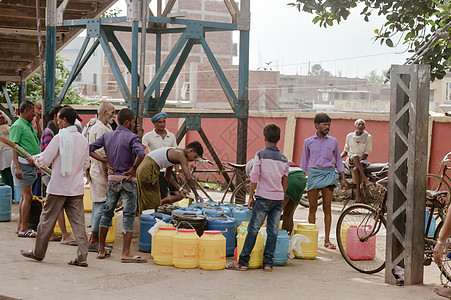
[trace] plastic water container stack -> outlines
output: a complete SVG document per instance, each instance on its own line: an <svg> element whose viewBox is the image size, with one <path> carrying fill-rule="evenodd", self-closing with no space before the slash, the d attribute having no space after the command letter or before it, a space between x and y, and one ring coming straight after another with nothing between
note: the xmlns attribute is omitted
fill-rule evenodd
<svg viewBox="0 0 451 300"><path fill-rule="evenodd" d="M151 211L144 211L140 219L140 223L139 246L139 251L144 252L151 252L152 238L148 230L156 224L156 219L161 219L163 222L168 223L172 220L171 216L161 213L151 213Z"/></svg>
<svg viewBox="0 0 451 300"><path fill-rule="evenodd" d="M6 222L11 220L11 210L12 192L11 187L6 185L1 184L0 187L0 222Z"/></svg>

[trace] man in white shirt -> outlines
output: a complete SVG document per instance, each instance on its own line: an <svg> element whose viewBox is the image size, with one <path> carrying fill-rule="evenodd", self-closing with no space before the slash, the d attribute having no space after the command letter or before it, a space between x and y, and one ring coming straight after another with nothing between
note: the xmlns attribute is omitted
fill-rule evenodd
<svg viewBox="0 0 451 300"><path fill-rule="evenodd" d="M372 151L372 137L365 129L366 122L362 119L355 120L355 132L352 132L347 135L344 150L341 156L343 158L348 156L345 162L346 167L350 170L354 181L356 185L356 197L355 201L358 203L361 202L361 190L364 186L371 187L372 185L366 176L364 170L370 163L367 158Z"/></svg>
<svg viewBox="0 0 451 300"><path fill-rule="evenodd" d="M77 258L69 262L69 265L87 267L88 243L85 230L85 223L83 205L84 184L83 181L83 171L89 166L88 143L84 137L79 133L74 125L76 117L76 113L74 109L70 107L63 107L58 114L58 126L60 129L59 133L54 137L43 153L27 158L28 163L37 165L41 167L52 164L52 175L48 185L47 194L37 231L36 241L34 250L21 250L21 254L25 257L40 261L44 259L48 246L50 237L52 233L60 211L64 208L72 226L75 239L78 247Z"/></svg>
<svg viewBox="0 0 451 300"><path fill-rule="evenodd" d="M167 115L165 112L161 112L154 115L151 119L151 121L154 125L154 129L143 136L142 142L143 146L147 147L148 151L150 152L160 148L167 147L177 147L176 139L174 134L170 132L166 129L166 121ZM161 204L171 204L180 200L183 199L183 195L177 190L172 187L164 178L165 171L164 169L160 171L159 180L160 188ZM177 182L177 180L173 171L173 177Z"/></svg>
<svg viewBox="0 0 451 300"><path fill-rule="evenodd" d="M91 235L89 241L89 251L94 252L98 252L98 247L99 241L98 236L100 219L102 214L101 213L106 201L106 194L108 182L108 170L106 165L100 161L92 158L90 158L90 162L89 175L91 198L93 205L91 217ZM98 109L98 116L94 124L86 134L88 138L88 143L90 144L94 142L98 139L105 133L113 131L112 127L109 125L113 123L115 116L115 108L110 102L102 102ZM103 147L95 151L99 155L104 158L107 158Z"/></svg>

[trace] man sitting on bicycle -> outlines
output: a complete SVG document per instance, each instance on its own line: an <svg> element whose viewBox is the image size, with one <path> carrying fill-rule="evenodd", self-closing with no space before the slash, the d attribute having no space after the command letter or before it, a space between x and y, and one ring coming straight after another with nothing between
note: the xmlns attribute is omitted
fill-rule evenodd
<svg viewBox="0 0 451 300"><path fill-rule="evenodd" d="M365 175L364 170L370 163L368 157L372 150L372 137L365 129L366 122L362 119L355 120L355 132L352 132L347 135L344 150L341 155L342 158L348 156L345 162L346 167L351 171L353 180L356 185L356 195L355 202L361 202L361 190L364 186L371 187L372 184Z"/></svg>

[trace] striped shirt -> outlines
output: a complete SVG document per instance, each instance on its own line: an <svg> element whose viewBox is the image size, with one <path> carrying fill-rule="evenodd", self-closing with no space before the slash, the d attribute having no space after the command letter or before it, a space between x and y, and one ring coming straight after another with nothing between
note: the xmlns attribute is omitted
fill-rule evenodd
<svg viewBox="0 0 451 300"><path fill-rule="evenodd" d="M279 150L276 146L267 146L266 148L257 152L254 159L254 164L250 176L251 182L257 183L257 191L255 194L269 200L284 200L284 192L282 184L282 176L288 176L289 171L288 160L286 156L282 153Z"/></svg>
<svg viewBox="0 0 451 300"><path fill-rule="evenodd" d="M40 141L40 151L41 153L45 150L52 139L53 139L54 135L52 131L49 128L45 128L42 134Z"/></svg>

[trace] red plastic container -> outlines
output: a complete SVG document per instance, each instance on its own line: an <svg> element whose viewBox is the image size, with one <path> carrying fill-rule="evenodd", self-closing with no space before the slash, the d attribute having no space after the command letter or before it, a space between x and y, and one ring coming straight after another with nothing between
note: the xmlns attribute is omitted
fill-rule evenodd
<svg viewBox="0 0 451 300"><path fill-rule="evenodd" d="M351 260L359 261L360 260L371 260L375 258L376 242L376 236L374 236L364 242L360 241L360 239L370 234L372 230L372 225L366 225L358 227L354 225L348 228L346 236L346 253Z"/></svg>

